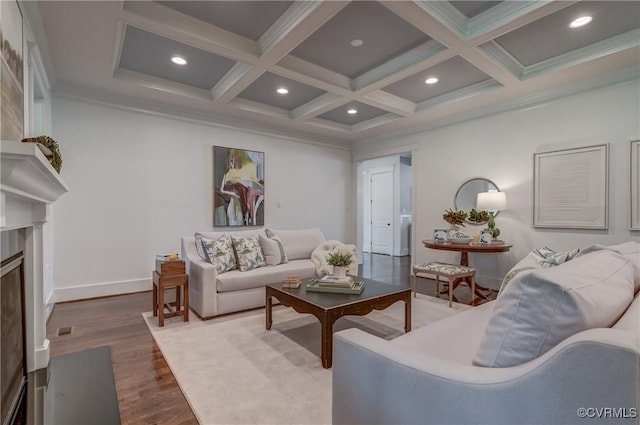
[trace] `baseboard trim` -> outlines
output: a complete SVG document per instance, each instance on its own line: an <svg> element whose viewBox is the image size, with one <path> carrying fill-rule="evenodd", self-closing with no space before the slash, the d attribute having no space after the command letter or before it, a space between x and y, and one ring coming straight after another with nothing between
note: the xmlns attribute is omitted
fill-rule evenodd
<svg viewBox="0 0 640 425"><path fill-rule="evenodd" d="M55 288L55 303L62 302L101 297L108 296L126 294L150 290L152 283L151 278L146 279L142 279L123 281L111 282L62 288Z"/></svg>

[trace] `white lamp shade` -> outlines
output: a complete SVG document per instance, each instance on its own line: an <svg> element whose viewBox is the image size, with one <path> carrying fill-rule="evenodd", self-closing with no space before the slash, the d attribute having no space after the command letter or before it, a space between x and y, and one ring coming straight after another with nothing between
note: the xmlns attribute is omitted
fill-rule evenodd
<svg viewBox="0 0 640 425"><path fill-rule="evenodd" d="M506 196L505 192L483 192L477 194L477 200L476 209L479 211L503 210L507 208Z"/></svg>

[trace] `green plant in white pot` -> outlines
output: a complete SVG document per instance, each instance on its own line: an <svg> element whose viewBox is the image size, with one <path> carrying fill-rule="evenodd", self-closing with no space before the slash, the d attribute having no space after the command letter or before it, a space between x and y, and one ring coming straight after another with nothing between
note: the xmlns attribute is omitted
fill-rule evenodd
<svg viewBox="0 0 640 425"><path fill-rule="evenodd" d="M346 277L346 272L348 267L351 263L352 259L352 254L336 251L327 254L327 264L333 266L333 276L338 277Z"/></svg>

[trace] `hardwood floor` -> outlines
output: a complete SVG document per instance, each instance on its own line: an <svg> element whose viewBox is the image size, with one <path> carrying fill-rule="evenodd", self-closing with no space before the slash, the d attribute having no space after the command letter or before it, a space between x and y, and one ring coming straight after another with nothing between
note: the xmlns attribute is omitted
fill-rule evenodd
<svg viewBox="0 0 640 425"><path fill-rule="evenodd" d="M198 423L168 366L142 318L141 313L152 309L152 296L150 291L141 293L89 300L57 304L47 326L47 337L51 342L51 355L55 356L105 345L111 346L113 368L121 420L123 424L194 424ZM71 325L72 331L70 335L57 336L57 329Z"/></svg>
<svg viewBox="0 0 640 425"><path fill-rule="evenodd" d="M141 313L152 310L152 293L148 292L57 304L47 326L47 337L51 342L51 355L56 356L106 345L110 345L121 420L123 424L198 424L174 377L142 318ZM365 253L360 271L362 277L402 285L410 285L410 257L394 257ZM418 291L433 296L436 284L420 279ZM470 290L460 287L456 293L461 302L469 302ZM57 336L58 328L73 327L69 335Z"/></svg>

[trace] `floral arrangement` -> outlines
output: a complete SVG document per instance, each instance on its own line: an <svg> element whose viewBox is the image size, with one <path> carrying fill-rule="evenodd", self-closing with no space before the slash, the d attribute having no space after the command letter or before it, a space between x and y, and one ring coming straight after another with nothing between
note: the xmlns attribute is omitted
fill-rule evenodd
<svg viewBox="0 0 640 425"><path fill-rule="evenodd" d="M352 254L348 253L338 252L332 252L327 255L327 263L335 267L347 267L351 264L352 258Z"/></svg>
<svg viewBox="0 0 640 425"><path fill-rule="evenodd" d="M22 142L38 143L49 149L51 151L51 155L46 156L55 170L60 173L62 165L62 156L60 152L58 143L52 138L43 134L42 136L35 137L22 139Z"/></svg>
<svg viewBox="0 0 640 425"><path fill-rule="evenodd" d="M476 209L472 209L469 213L468 220L469 222L476 223L480 224L488 222L490 218L490 215L488 211L477 211Z"/></svg>
<svg viewBox="0 0 640 425"><path fill-rule="evenodd" d="M457 210L447 209L442 217L446 222L453 226L458 225L465 227L464 223L468 215L465 211L461 210Z"/></svg>

